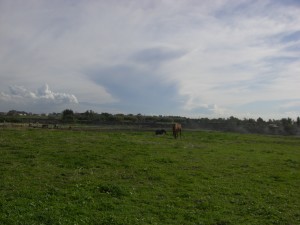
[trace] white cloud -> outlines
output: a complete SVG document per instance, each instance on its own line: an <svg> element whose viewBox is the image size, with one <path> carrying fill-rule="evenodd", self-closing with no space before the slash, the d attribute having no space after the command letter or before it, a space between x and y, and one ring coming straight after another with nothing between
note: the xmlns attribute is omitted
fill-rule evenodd
<svg viewBox="0 0 300 225"><path fill-rule="evenodd" d="M295 109L300 110L300 100L296 100L292 101L289 101L285 102L281 105L279 106L283 109L290 109L288 110L294 109L295 111L297 110Z"/></svg>
<svg viewBox="0 0 300 225"><path fill-rule="evenodd" d="M295 77L296 72L289 72L286 70L290 67L294 70L299 67L299 55L296 53L290 53L283 50L285 43L280 43L273 38L283 33L292 32L300 28L299 24L300 20L299 8L291 11L286 10L282 6L278 8L274 6L271 11L261 15L256 13L251 14L247 8L243 8L242 12L230 17L224 16L224 21L216 19L212 13L207 20L209 24L196 31L193 29L189 32L190 27L186 27L186 31L177 35L177 40L183 35L193 35L193 46L191 46L192 51L183 58L169 65L169 69L174 76L170 79L177 80L180 86L179 90L181 94L187 96L188 100L185 105L185 108L190 109L200 107L204 104L215 104L222 107L230 107L233 105L242 104L259 100L269 100L293 98L298 90L295 84L299 82L299 77ZM294 63L272 60L273 57L282 57L282 59L287 56L296 57ZM265 3L262 5L264 10L271 5ZM228 8L233 8L230 4Z"/></svg>
<svg viewBox="0 0 300 225"><path fill-rule="evenodd" d="M9 86L9 93L1 92L0 95L0 100L2 107L13 107L13 109L18 109L20 106L27 110L31 111L31 109L35 109L40 106L40 113L44 110L48 110L52 107L56 109L58 105L62 108L71 104L77 104L79 103L75 95L71 94L54 92L50 90L48 85L46 84L40 88L36 91L29 90L24 87L20 86Z"/></svg>
<svg viewBox="0 0 300 225"><path fill-rule="evenodd" d="M11 101L16 103L21 102L38 103L36 102L51 103L58 104L69 103L73 103L78 104L78 101L74 94L58 93L56 93L50 90L48 85L46 83L45 85L34 92L29 90L24 87L20 86L10 86L9 89L9 93L7 93L1 92L1 94L0 99L4 101Z"/></svg>

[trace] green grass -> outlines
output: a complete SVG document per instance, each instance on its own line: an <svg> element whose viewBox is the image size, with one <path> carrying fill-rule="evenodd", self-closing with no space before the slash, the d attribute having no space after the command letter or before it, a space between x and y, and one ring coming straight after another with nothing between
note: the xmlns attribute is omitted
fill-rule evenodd
<svg viewBox="0 0 300 225"><path fill-rule="evenodd" d="M174 140L170 135L157 137L151 132L105 132L35 129L1 129L0 134L0 224L148 224L207 224L214 225L247 224L251 225L274 224L295 225L300 223L300 138L290 137L249 135L215 132L185 132L181 140Z"/></svg>

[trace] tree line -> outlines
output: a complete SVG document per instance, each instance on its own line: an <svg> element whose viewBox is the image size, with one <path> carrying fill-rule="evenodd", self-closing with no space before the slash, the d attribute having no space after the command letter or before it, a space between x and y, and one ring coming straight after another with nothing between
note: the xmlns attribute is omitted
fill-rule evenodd
<svg viewBox="0 0 300 225"><path fill-rule="evenodd" d="M255 119L248 118L240 119L232 116L228 118L216 118L212 119L206 118L191 118L179 116L172 116L132 114L113 114L105 112L97 113L92 110L88 110L82 113L77 113L70 109L66 109L60 113L51 113L47 115L37 115L21 111L12 110L7 113L0 113L0 123L8 122L15 123L33 123L56 124L70 124L103 125L128 125L151 128L170 128L170 124L177 122L177 123L181 123L184 129L196 129L224 131L247 133L271 134L280 135L300 135L300 117L298 117L294 120L290 118L275 119L266 121L261 118Z"/></svg>

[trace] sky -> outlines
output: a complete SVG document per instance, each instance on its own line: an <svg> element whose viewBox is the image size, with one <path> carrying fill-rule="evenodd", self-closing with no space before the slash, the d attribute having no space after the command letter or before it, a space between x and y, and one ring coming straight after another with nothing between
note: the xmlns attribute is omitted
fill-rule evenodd
<svg viewBox="0 0 300 225"><path fill-rule="evenodd" d="M13 109L36 113L62 112L65 108L79 112L90 110L97 112L152 115L172 115L196 118L226 118L232 116L240 118L255 118L276 119L300 116L300 0L131 0L0 0L0 112L6 112Z"/></svg>

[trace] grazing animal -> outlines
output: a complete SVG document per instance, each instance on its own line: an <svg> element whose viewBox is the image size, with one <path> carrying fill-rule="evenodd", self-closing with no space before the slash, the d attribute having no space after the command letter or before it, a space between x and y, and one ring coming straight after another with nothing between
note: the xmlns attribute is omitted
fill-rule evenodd
<svg viewBox="0 0 300 225"><path fill-rule="evenodd" d="M161 135L166 134L166 130L162 129L158 130L156 130L155 133L157 135Z"/></svg>
<svg viewBox="0 0 300 225"><path fill-rule="evenodd" d="M180 125L182 124L176 123L175 124L174 123L172 127L173 133L173 135L176 140L179 135L181 139L182 126Z"/></svg>

